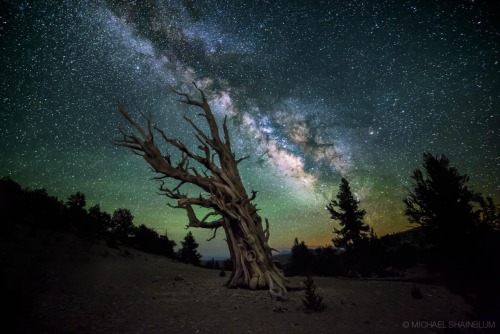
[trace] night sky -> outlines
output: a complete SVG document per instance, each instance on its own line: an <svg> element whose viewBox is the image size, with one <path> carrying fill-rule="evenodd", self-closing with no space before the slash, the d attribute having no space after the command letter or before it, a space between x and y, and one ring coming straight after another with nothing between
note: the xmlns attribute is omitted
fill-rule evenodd
<svg viewBox="0 0 500 334"><path fill-rule="evenodd" d="M337 192L341 176L346 177L367 213L366 221L380 235L410 228L401 211L411 172L422 164L422 153L445 154L460 172L469 174L474 189L499 201L500 49L500 10L495 1L191 1L2 1L0 9L0 176L8 175L26 187L45 189L62 200L78 190L86 195L88 208L97 203L110 214L118 207L131 209L136 225L145 224L178 241L187 233L185 211L165 207L167 197L157 195L157 182L145 161L123 148L113 146L109 141L118 137L117 124L125 124L117 112L118 103L123 101L131 114L137 116L139 111L153 112L155 122L171 135L196 148L192 130L181 116L186 114L196 119L196 111L179 102L170 87L196 94L190 83L194 81L210 95L210 102L218 119L228 114L236 157L252 156L239 166L247 190L258 189L257 204L263 217L268 217L271 225L270 245L275 248L290 248L296 236L311 246L331 244L333 224L324 207ZM223 232L207 244L211 231L191 229L201 246L199 250L204 256L227 255Z"/></svg>

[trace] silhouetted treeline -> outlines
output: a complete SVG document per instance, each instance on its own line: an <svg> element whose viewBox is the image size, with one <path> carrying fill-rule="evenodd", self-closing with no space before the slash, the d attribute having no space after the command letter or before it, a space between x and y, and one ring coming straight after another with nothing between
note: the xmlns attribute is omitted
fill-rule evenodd
<svg viewBox="0 0 500 334"><path fill-rule="evenodd" d="M400 276L404 270L417 264L425 264L429 271L441 274L446 279L465 282L480 278L482 282L500 282L500 210L490 197L486 197L474 191L467 185L469 177L458 172L456 168L450 166L449 161L444 155L436 156L426 152L423 156L423 170L417 168L410 177L414 180L413 188L408 190L408 196L402 200L407 208L403 211L410 223L418 225L415 229L379 238L363 221L366 212L358 207L360 203L353 195L348 180L342 178L337 196L327 206L333 220L338 221L341 229L333 228L335 236L332 240L333 245L310 250L305 243L295 239L289 263L285 267L285 274L290 275L306 275L310 274L330 276L371 277Z"/></svg>
<svg viewBox="0 0 500 334"><path fill-rule="evenodd" d="M405 242L400 243L398 235L389 235L381 238L375 237L368 239L363 239L355 249L348 250L336 248L333 245L311 249L306 245L304 241L299 242L295 239L291 256L284 269L286 276L292 276L296 275L305 276L309 275L328 276L361 277L377 277L398 276L406 269L419 263L423 263L425 252L413 245Z"/></svg>
<svg viewBox="0 0 500 334"><path fill-rule="evenodd" d="M108 246L116 248L122 245L138 249L147 252L166 256L172 258L177 257L174 249L176 242L168 238L167 234L159 235L155 230L142 225L138 227L133 224L133 216L129 209L121 208L114 211L112 215L101 210L100 205L97 204L87 209L85 195L80 192L70 195L65 203L56 197L49 195L45 189L23 189L19 184L8 177L2 177L0 181L0 219L3 229L13 228L17 223L33 228L48 229L63 232L73 233L92 242L99 240L105 240Z"/></svg>
<svg viewBox="0 0 500 334"><path fill-rule="evenodd" d="M450 278L454 276L460 279L479 277L499 282L500 276L500 232L492 229L489 233L479 234L467 244L462 245L464 249L458 250L448 257L437 251L427 242L422 228L416 228L409 231L367 240L355 250L348 251L328 246L311 249L302 241L297 248L297 242L294 243L291 256L284 269L286 276L298 275L303 276L311 275L326 276L361 277L395 277L404 276L406 270L419 264L424 264L431 272L441 273Z"/></svg>
<svg viewBox="0 0 500 334"><path fill-rule="evenodd" d="M213 259L204 262L203 266L208 269L221 270L222 272L227 271L232 271L233 269L233 264L231 259L229 258L225 260L222 261Z"/></svg>
<svg viewBox="0 0 500 334"><path fill-rule="evenodd" d="M205 265L206 268L210 269L221 270L220 263L213 258L211 260L206 262Z"/></svg>

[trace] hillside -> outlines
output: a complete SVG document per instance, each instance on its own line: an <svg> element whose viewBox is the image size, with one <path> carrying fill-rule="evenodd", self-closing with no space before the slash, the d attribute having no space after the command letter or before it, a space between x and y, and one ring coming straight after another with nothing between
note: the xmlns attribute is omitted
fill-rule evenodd
<svg viewBox="0 0 500 334"><path fill-rule="evenodd" d="M282 302L272 301L266 291L230 290L223 287L225 278L219 277L219 272L178 263L163 257L151 255L134 250L108 248L102 244L90 244L72 235L40 230L29 230L15 226L9 233L3 235L1 240L2 294L9 307L6 319L2 323L20 333L257 333L329 333L334 332L371 333L404 332L403 321L469 321L473 310L462 298L449 292L445 287L432 285L419 285L424 299L414 299L411 295L412 282L356 281L316 277L317 291L329 306L323 313L304 314L301 301L304 292L291 292L289 301ZM304 280L298 276L294 281Z"/></svg>

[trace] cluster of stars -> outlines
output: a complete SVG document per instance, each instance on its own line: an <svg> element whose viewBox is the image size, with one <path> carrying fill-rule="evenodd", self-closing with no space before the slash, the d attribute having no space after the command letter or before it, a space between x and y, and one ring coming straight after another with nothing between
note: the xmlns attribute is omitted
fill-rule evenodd
<svg viewBox="0 0 500 334"><path fill-rule="evenodd" d="M109 212L121 206L132 210L138 224L144 223L162 232L167 228L174 239L181 239L185 220L184 213L164 207L165 199L157 196L151 172L142 160L108 142L117 136L116 125L122 123L116 111L117 102L124 102L131 113L151 112L157 125L194 148L196 144L191 127L181 119L186 114L203 127L203 119L196 117L196 112L177 102L171 88L195 94L191 81L206 91L218 120L228 115L235 153L239 156L252 155L240 168L247 189L260 190L256 201L263 216L271 218L271 241L276 249L289 247L296 236L315 246L329 243L333 225L323 207L336 194L340 177L347 177L367 213L367 221L379 235L408 228L402 213L402 202L412 169L420 167L422 153L446 154L461 173L469 173L474 189L499 200L498 158L498 131L500 103L499 24L495 5L480 1L464 0L452 2L400 1L294 2L265 1L249 2L215 1L190 2L173 0L158 2L77 1L56 5L50 1L9 2L0 16L0 104L0 176L9 175L25 186L46 188L62 199L79 190L86 194L88 204L99 203ZM223 253L224 243L201 244L207 254Z"/></svg>

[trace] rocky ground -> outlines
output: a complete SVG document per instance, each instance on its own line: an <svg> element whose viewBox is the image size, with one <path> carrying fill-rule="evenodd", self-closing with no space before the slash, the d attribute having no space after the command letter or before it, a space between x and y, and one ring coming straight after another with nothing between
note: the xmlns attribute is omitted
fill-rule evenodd
<svg viewBox="0 0 500 334"><path fill-rule="evenodd" d="M451 325L458 326L475 319L474 310L462 297L451 293L443 286L418 283L423 299L414 299L411 294L412 282L349 280L320 277L314 277L318 294L324 297L327 309L320 313L305 314L302 304L303 292L290 292L288 301L273 301L266 291L250 291L223 287L226 278L219 277L219 271L198 268L134 250L119 250L106 247L103 243L91 245L71 235L44 231L32 231L16 228L1 237L2 303L7 307L2 324L9 332L26 333L408 333L412 332L433 333L491 333L495 331L472 329L450 329ZM291 281L300 282L304 277L294 277ZM407 324L411 327L419 326L428 328L405 328Z"/></svg>

